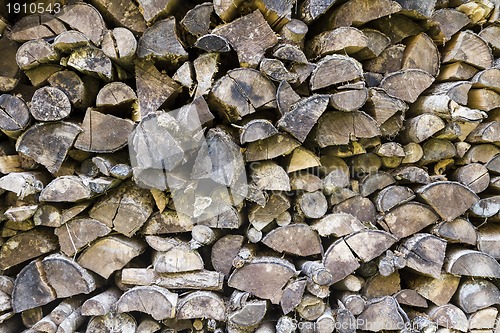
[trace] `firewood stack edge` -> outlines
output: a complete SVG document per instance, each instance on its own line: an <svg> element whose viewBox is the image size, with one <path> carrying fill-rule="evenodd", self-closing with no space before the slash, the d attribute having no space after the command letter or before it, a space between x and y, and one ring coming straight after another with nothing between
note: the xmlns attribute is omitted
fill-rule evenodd
<svg viewBox="0 0 500 333"><path fill-rule="evenodd" d="M348 333L353 332L500 333L500 0L218 0L209 3L198 0L141 0L39 1L36 8L0 0L0 197L0 332L113 332Z"/></svg>

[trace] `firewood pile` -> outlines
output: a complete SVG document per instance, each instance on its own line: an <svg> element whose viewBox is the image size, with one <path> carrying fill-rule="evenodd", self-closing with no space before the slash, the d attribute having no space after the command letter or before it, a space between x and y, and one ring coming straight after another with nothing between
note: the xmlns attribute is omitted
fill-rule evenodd
<svg viewBox="0 0 500 333"><path fill-rule="evenodd" d="M0 332L121 332L342 333L367 331L499 333L500 329L500 1L494 0L221 0L206 2L195 0L92 0L84 2L56 0L21 2L0 0L0 196Z"/></svg>

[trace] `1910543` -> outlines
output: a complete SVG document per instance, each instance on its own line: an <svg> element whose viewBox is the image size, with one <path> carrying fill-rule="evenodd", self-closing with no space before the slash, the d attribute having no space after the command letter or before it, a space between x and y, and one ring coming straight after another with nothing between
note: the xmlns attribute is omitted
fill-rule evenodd
<svg viewBox="0 0 500 333"><path fill-rule="evenodd" d="M57 14L61 9L62 5L58 2L46 2L42 1L28 2L16 2L15 1L7 3L6 7L9 14L21 14L25 15L32 14L39 14L50 13Z"/></svg>

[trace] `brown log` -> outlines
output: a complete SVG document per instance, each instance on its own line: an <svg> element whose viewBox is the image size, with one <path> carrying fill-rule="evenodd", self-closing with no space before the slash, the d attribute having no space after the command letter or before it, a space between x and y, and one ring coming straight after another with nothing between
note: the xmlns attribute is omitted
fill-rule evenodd
<svg viewBox="0 0 500 333"><path fill-rule="evenodd" d="M221 290L223 285L224 276L220 273L206 270L169 274L160 274L151 269L144 269L126 268L122 270L121 281L123 284L145 286L157 285L158 286L169 289L183 289L206 290Z"/></svg>
<svg viewBox="0 0 500 333"><path fill-rule="evenodd" d="M489 307L478 311L474 313L469 316L469 328L472 332L474 330L493 329L495 326L495 321L498 313L497 309L493 307Z"/></svg>
<svg viewBox="0 0 500 333"><path fill-rule="evenodd" d="M457 302L456 304L467 314L473 313L477 311L499 303L500 295L499 289L490 281L480 279L476 280L468 279L462 282L458 289L456 296Z"/></svg>
<svg viewBox="0 0 500 333"><path fill-rule="evenodd" d="M252 142L265 139L269 137L278 133L276 129L272 123L267 120L263 119L256 119L250 121L243 126L240 130L240 140L241 144Z"/></svg>
<svg viewBox="0 0 500 333"><path fill-rule="evenodd" d="M496 108L500 105L500 94L499 94L492 90L484 88L479 89L471 89L469 93L469 100L468 104L470 107L485 111L489 111Z"/></svg>
<svg viewBox="0 0 500 333"><path fill-rule="evenodd" d="M350 214L346 213L334 213L326 215L312 224L311 227L312 229L317 231L320 236L325 237L332 236L337 237L341 237L352 233L360 230L364 228L363 224L354 216Z"/></svg>
<svg viewBox="0 0 500 333"><path fill-rule="evenodd" d="M330 96L330 105L336 109L342 111L354 111L359 109L363 107L368 98L368 90L363 83L360 85L355 85L357 84L341 86L338 91Z"/></svg>
<svg viewBox="0 0 500 333"><path fill-rule="evenodd" d="M53 46L56 51L63 53L71 53L75 49L82 47L89 46L91 42L87 36L81 32L74 30L70 30L68 31L64 31L57 35L53 42Z"/></svg>
<svg viewBox="0 0 500 333"><path fill-rule="evenodd" d="M415 234L410 238L401 243L399 250L403 255L406 260L406 266L424 275L430 275L436 278L439 278L445 257L446 241L430 234L421 233L419 234Z"/></svg>
<svg viewBox="0 0 500 333"><path fill-rule="evenodd" d="M449 273L477 277L488 277L495 278L500 275L500 265L494 258L489 255L479 251L457 248L449 249L446 256L447 260L444 266L445 271Z"/></svg>
<svg viewBox="0 0 500 333"><path fill-rule="evenodd" d="M457 307L451 304L447 304L436 307L433 307L428 310L428 313L431 319L435 321L439 326L445 327L463 332L467 332L468 328L468 321L466 315Z"/></svg>
<svg viewBox="0 0 500 333"><path fill-rule="evenodd" d="M318 62L316 67L311 75L310 82L310 86L311 90L316 90L327 87L331 85L357 80L362 78L362 65L356 60L348 56L333 54L335 55L328 55L324 57ZM338 69L342 67L342 70Z"/></svg>
<svg viewBox="0 0 500 333"><path fill-rule="evenodd" d="M353 54L367 47L368 47L368 38L364 35L362 31L352 27L343 27L325 31L311 39L308 44L306 50L309 51L308 57L313 59L323 57L323 56L335 53Z"/></svg>
<svg viewBox="0 0 500 333"><path fill-rule="evenodd" d="M47 81L51 86L60 90L64 93L75 108L82 108L90 106L93 96L92 89L87 86L90 80L88 79L81 79L74 71L58 71L47 78ZM67 104L58 101L56 98L60 93L55 93L47 87L44 87L46 91L39 89L35 94L40 90L45 93L40 96L41 97L50 103L54 103L54 106L59 105L55 103L58 102L63 110L60 111L60 114L63 111L69 113ZM47 92L53 93L49 96ZM40 99L36 101L40 104ZM40 121L44 119L36 119ZM39 104L37 108L40 108Z"/></svg>
<svg viewBox="0 0 500 333"><path fill-rule="evenodd" d="M30 120L30 116L29 109L23 100L15 95L4 94L0 96L0 130L7 135L12 137L16 137L20 135L23 130L29 125Z"/></svg>
<svg viewBox="0 0 500 333"><path fill-rule="evenodd" d="M116 71L110 58L100 49L90 46L85 47L73 51L67 60L67 65L72 68L84 74L92 75L90 76L109 82L116 78Z"/></svg>
<svg viewBox="0 0 500 333"><path fill-rule="evenodd" d="M409 202L398 206L386 213L383 219L378 221L378 222L383 228L399 238L403 238L409 236L438 221L438 217L428 206L414 202Z"/></svg>
<svg viewBox="0 0 500 333"><path fill-rule="evenodd" d="M398 303L402 305L406 305L414 307L427 308L428 306L427 300L416 292L415 290L411 289L402 289L394 295L395 299L399 302Z"/></svg>
<svg viewBox="0 0 500 333"><path fill-rule="evenodd" d="M251 181L257 188L261 190L278 191L290 191L290 181L287 173L282 167L275 163L271 161L265 161L263 162L255 162L252 166L250 173L250 177Z"/></svg>
<svg viewBox="0 0 500 333"><path fill-rule="evenodd" d="M399 44L394 44L396 45L391 45L384 49L378 56L368 60L363 63L365 70L370 72L383 74L387 74L392 73L398 71L402 69L402 65L403 57L405 50L405 45Z"/></svg>
<svg viewBox="0 0 500 333"><path fill-rule="evenodd" d="M429 36L424 33L422 33L410 38L407 43L407 46L404 53L402 63L402 69L408 69L412 68L424 70L433 76L436 76L439 70L440 59L440 55L436 46Z"/></svg>
<svg viewBox="0 0 500 333"><path fill-rule="evenodd" d="M370 300L381 297L393 295L394 294L401 290L401 281L399 271L395 271L387 276L380 274L376 274L367 278L366 282L363 287L362 294L366 299Z"/></svg>
<svg viewBox="0 0 500 333"><path fill-rule="evenodd" d="M13 89L18 85L20 77L19 78L20 70L16 61L16 56L19 45L8 37L7 34L3 34L3 35L0 39L0 45L4 51L4 65L0 71L0 91L5 92L11 91Z"/></svg>
<svg viewBox="0 0 500 333"><path fill-rule="evenodd" d="M434 78L428 73L418 69L405 69L391 74L384 78L380 84L380 87L384 89L388 95L401 99L408 102L415 102L419 95L433 83ZM409 90L405 83L409 80L415 83L413 85Z"/></svg>
<svg viewBox="0 0 500 333"><path fill-rule="evenodd" d="M329 24L331 27L352 26L359 26L381 17L395 13L401 10L402 7L395 1L379 0L373 3L369 3L363 0L357 0L355 1L351 1L340 6L331 17Z"/></svg>
<svg viewBox="0 0 500 333"><path fill-rule="evenodd" d="M161 213L157 212L152 214L150 218L147 220L142 229L142 233L146 235L167 234L171 233L184 232L190 232L193 227L193 223L192 219L185 215L171 210L165 210Z"/></svg>
<svg viewBox="0 0 500 333"><path fill-rule="evenodd" d="M54 37L66 31L64 24L52 15L48 13L43 13L37 15L37 14L25 16L18 20L12 27L10 38L14 41L19 42L25 42L29 40Z"/></svg>
<svg viewBox="0 0 500 333"><path fill-rule="evenodd" d="M44 87L35 91L31 103L30 112L36 120L43 121L54 121L61 120L69 116L71 109L70 101L67 95L60 89L53 87Z"/></svg>
<svg viewBox="0 0 500 333"><path fill-rule="evenodd" d="M466 63L461 61L457 61L446 65L441 66L439 74L437 78L438 81L450 81L463 80L467 80L473 77L479 70L475 67Z"/></svg>
<svg viewBox="0 0 500 333"><path fill-rule="evenodd" d="M131 239L120 236L113 235L101 238L95 242L80 255L77 262L84 267L89 269L102 276L107 279L113 272L122 268L132 259L142 253L145 249L145 244L135 239ZM98 262L95 258L99 258Z"/></svg>
<svg viewBox="0 0 500 333"><path fill-rule="evenodd" d="M400 14L391 14L391 15L380 18L372 22L371 26L376 29L388 36L393 44L399 43L406 38L412 36L419 34L422 30L422 28L408 17L404 15Z"/></svg>
<svg viewBox="0 0 500 333"><path fill-rule="evenodd" d="M432 229L432 233L446 240L451 243L463 243L472 245L476 245L477 233L475 227L467 220L462 218L458 218L451 221L444 221L439 223Z"/></svg>
<svg viewBox="0 0 500 333"><path fill-rule="evenodd" d="M92 3L106 19L111 21L118 26L122 26L136 34L141 34L147 29L144 18L142 16L136 3L129 0L120 0L119 2L115 2L107 0L93 0Z"/></svg>
<svg viewBox="0 0 500 333"><path fill-rule="evenodd" d="M157 286L137 286L125 292L116 303L118 313L125 313L131 311L137 311L149 314L156 320L161 320L175 317L175 312L178 300L178 295L167 290L168 289Z"/></svg>
<svg viewBox="0 0 500 333"><path fill-rule="evenodd" d="M334 206L332 210L333 213L347 213L355 216L358 220L364 224L369 225L375 223L376 214L376 210L374 204L367 198L357 195L349 198L342 201Z"/></svg>
<svg viewBox="0 0 500 333"><path fill-rule="evenodd" d="M111 288L88 299L82 304L81 309L81 313L85 316L103 316L109 313L114 309L117 302L121 295L121 291L115 288Z"/></svg>
<svg viewBox="0 0 500 333"><path fill-rule="evenodd" d="M336 2L336 0L307 0L302 3L299 11L301 19L307 24L309 24L328 11L328 9L332 7Z"/></svg>
<svg viewBox="0 0 500 333"><path fill-rule="evenodd" d="M430 30L432 39L437 43L442 44L450 40L455 33L456 33L470 22L467 16L463 13L453 8L445 8L434 11L431 17L431 21L433 26Z"/></svg>
<svg viewBox="0 0 500 333"><path fill-rule="evenodd" d="M33 68L39 65L56 61L59 59L59 56L52 46L47 42L41 39L29 41L20 46L16 54L16 61L20 69L27 70Z"/></svg>
<svg viewBox="0 0 500 333"><path fill-rule="evenodd" d="M108 234L111 230L110 228L98 220L86 218L76 218L69 221L63 225L55 229L55 233L58 237L59 242L62 252L69 256L73 256L80 250L88 244L95 240Z"/></svg>
<svg viewBox="0 0 500 333"><path fill-rule="evenodd" d="M82 3L77 3L61 7L61 11L56 15L56 18L62 21L74 29L81 32L93 42L96 46L100 46L106 27L104 20L98 10L90 4ZM81 19L85 17L85 21Z"/></svg>
<svg viewBox="0 0 500 333"><path fill-rule="evenodd" d="M383 330L393 330L404 326L404 320L398 309L398 303L392 296L386 296L382 298L376 298L368 302L365 310L357 317L361 324L358 329L368 330L377 332Z"/></svg>
<svg viewBox="0 0 500 333"><path fill-rule="evenodd" d="M278 41L274 33L265 20L261 12L257 10L228 24L218 27L211 32L227 39L234 49L236 50L241 67L245 67L256 68L263 56L265 51L269 48L275 45Z"/></svg>
<svg viewBox="0 0 500 333"><path fill-rule="evenodd" d="M176 319L186 319L207 318L219 321L224 321L226 318L226 307L223 299L216 293L208 291L196 291L185 296L179 299L176 311Z"/></svg>
<svg viewBox="0 0 500 333"><path fill-rule="evenodd" d="M276 251L281 253L285 252L299 256L309 256L322 253L322 248L319 237L314 230L311 229L308 225L300 223L296 223L286 226L277 228L270 232L262 239L262 243Z"/></svg>
<svg viewBox="0 0 500 333"><path fill-rule="evenodd" d="M490 49L486 42L475 34L469 31L462 31L455 35L447 44L443 51L443 63L448 63L458 61L463 61L481 69L488 68L492 66L493 57Z"/></svg>
<svg viewBox="0 0 500 333"><path fill-rule="evenodd" d="M290 203L288 198L283 194L279 192L273 192L269 197L269 198L264 206L255 205L249 209L248 217L249 221L257 230L261 230L270 223L283 212L290 208Z"/></svg>
<svg viewBox="0 0 500 333"><path fill-rule="evenodd" d="M500 45L495 37L499 30L499 27L496 25L490 25L481 30L478 35L480 37L488 43L492 49L496 57L498 55L500 49Z"/></svg>
<svg viewBox="0 0 500 333"><path fill-rule="evenodd" d="M95 316L90 319L87 325L87 331L101 332L105 332L113 329L119 327L122 332L127 333L139 332L139 327L138 327L135 319L130 314L126 313L117 314L113 312L110 312L104 315Z"/></svg>
<svg viewBox="0 0 500 333"><path fill-rule="evenodd" d="M332 283L340 281L360 267L360 265L343 238L340 238L331 245L325 252L323 259L323 263L326 269L329 270L332 275Z"/></svg>
<svg viewBox="0 0 500 333"><path fill-rule="evenodd" d="M51 202L74 202L82 200L92 198L95 194L91 189L88 183L84 182L83 179L77 176L62 176L56 178L52 181L44 188L40 194L40 201ZM65 188L71 189L61 194L61 189Z"/></svg>

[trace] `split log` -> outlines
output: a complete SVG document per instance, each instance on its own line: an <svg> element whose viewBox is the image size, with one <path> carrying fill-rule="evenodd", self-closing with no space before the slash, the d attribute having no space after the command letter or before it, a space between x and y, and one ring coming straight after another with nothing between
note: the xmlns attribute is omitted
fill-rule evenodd
<svg viewBox="0 0 500 333"><path fill-rule="evenodd" d="M427 206L414 202L409 202L396 207L387 213L385 215L383 219L378 221L385 230L389 231L398 238L403 238L412 235L412 234L421 230L427 226L438 221L438 216Z"/></svg>
<svg viewBox="0 0 500 333"><path fill-rule="evenodd" d="M452 62L461 61L481 69L492 67L493 61L493 57L490 49L486 42L471 31L461 31L452 37L443 50L442 55L442 61L444 64Z"/></svg>
<svg viewBox="0 0 500 333"><path fill-rule="evenodd" d="M309 256L322 253L322 249L319 237L315 231L311 229L307 224L297 223L286 226L277 228L270 232L262 239L262 243L280 253L288 253L299 256Z"/></svg>
<svg viewBox="0 0 500 333"><path fill-rule="evenodd" d="M65 333L69 333L74 332L84 323L86 318L81 314L81 310L82 309L78 308L74 311L62 322L61 323L58 328L58 332Z"/></svg>
<svg viewBox="0 0 500 333"><path fill-rule="evenodd" d="M81 177L75 176L62 176L56 178L45 187L40 194L40 201L45 202L74 202L90 198L95 195L90 188L88 182L84 181ZM70 189L61 193L61 190L66 188Z"/></svg>
<svg viewBox="0 0 500 333"><path fill-rule="evenodd" d="M62 32L56 36L53 42L53 46L56 51L63 53L71 53L72 51L81 47L89 46L91 42L88 37L84 34L76 30L71 30Z"/></svg>
<svg viewBox="0 0 500 333"><path fill-rule="evenodd" d="M363 63L365 70L370 72L383 74L387 74L392 73L398 71L402 69L402 65L403 57L405 50L405 45L399 44L394 45L390 45L385 49L376 57L368 60Z"/></svg>
<svg viewBox="0 0 500 333"><path fill-rule="evenodd" d="M306 320L311 321L318 319L321 315L325 312L326 306L325 302L321 299L313 295L305 294L299 304L296 308L296 310L300 317Z"/></svg>
<svg viewBox="0 0 500 333"><path fill-rule="evenodd" d="M262 230L262 229L290 207L290 203L288 198L283 194L279 192L273 192L269 197L265 205L263 206L255 205L249 209L248 217L250 224L258 230Z"/></svg>
<svg viewBox="0 0 500 333"><path fill-rule="evenodd" d="M402 305L406 305L414 307L427 308L428 306L427 300L416 292L415 290L411 289L403 289L396 293L394 296L398 303Z"/></svg>
<svg viewBox="0 0 500 333"><path fill-rule="evenodd" d="M499 289L493 283L486 280L473 280L469 278L460 284L456 295L457 301L457 305L467 314L473 313L477 311L499 303L500 295Z"/></svg>
<svg viewBox="0 0 500 333"><path fill-rule="evenodd" d="M290 136L282 133L277 134L272 136L271 137L248 144L245 153L245 159L247 162L251 162L270 159L280 156L289 154L296 148L300 146L299 142L294 139Z"/></svg>
<svg viewBox="0 0 500 333"><path fill-rule="evenodd" d="M385 188L378 192L375 199L375 204L378 211L383 212L388 212L393 208L401 204L405 204L415 198L413 191L408 187L396 185L392 185Z"/></svg>
<svg viewBox="0 0 500 333"><path fill-rule="evenodd" d="M496 225L485 225L478 229L477 238L477 248L481 251L492 256L497 259L500 257L500 253L498 249L499 236L498 238L499 227Z"/></svg>
<svg viewBox="0 0 500 333"><path fill-rule="evenodd" d="M336 29L324 31L310 40L306 49L308 52L308 58L313 59L336 53L342 53L350 55L355 53L367 47L368 47L368 38L364 35L362 31L352 27L342 27Z"/></svg>
<svg viewBox="0 0 500 333"><path fill-rule="evenodd" d="M475 67L459 60L458 62L454 62L446 65L441 65L440 72L437 78L438 81L454 81L467 80L473 77L479 70Z"/></svg>
<svg viewBox="0 0 500 333"><path fill-rule="evenodd" d="M2 34L4 35L0 38L0 45L4 51L4 64L0 72L0 91L5 92L11 91L13 89L17 86L20 80L20 70L17 64L16 59L16 54L19 46L16 42L8 38L6 34Z"/></svg>
<svg viewBox="0 0 500 333"><path fill-rule="evenodd" d="M60 89L52 87L43 87L37 90L36 90L31 101L30 112L36 120L43 121L54 121L61 120L69 116L71 111L71 105L68 96Z"/></svg>
<svg viewBox="0 0 500 333"><path fill-rule="evenodd" d="M376 332L384 330L395 330L404 327L404 319L398 309L399 306L396 300L390 296L380 298L376 298L368 302L364 311L359 315L357 319L360 323L357 329L367 330Z"/></svg>
<svg viewBox="0 0 500 333"><path fill-rule="evenodd" d="M165 209L162 213L158 212L153 213L150 217L146 222L141 230L143 234L148 235L154 235L174 233L183 232L190 232L193 227L193 223L192 219L185 215L181 213L174 211Z"/></svg>
<svg viewBox="0 0 500 333"><path fill-rule="evenodd" d="M95 242L80 255L77 261L82 266L100 275L105 278L108 278L113 272L122 268L132 259L142 253L145 249L145 244L137 240L128 238L121 236L112 235L101 238ZM98 262L95 258L99 258Z"/></svg>
<svg viewBox="0 0 500 333"><path fill-rule="evenodd" d="M169 289L183 289L206 290L221 290L223 285L224 277L221 273L205 270L190 272L167 274L160 274L151 269L144 269L126 268L121 271L121 283L128 285L148 286L155 285Z"/></svg>
<svg viewBox="0 0 500 333"><path fill-rule="evenodd" d="M323 263L326 269L329 270L332 275L332 284L340 281L360 267L358 261L342 237L330 245L330 246L325 252L323 259Z"/></svg>
<svg viewBox="0 0 500 333"><path fill-rule="evenodd" d="M363 287L362 294L366 299L370 300L381 297L393 295L394 294L401 290L401 279L398 271L397 270L392 273L386 276L380 274L376 274L367 278L366 282Z"/></svg>
<svg viewBox="0 0 500 333"><path fill-rule="evenodd" d="M280 305L285 315L291 312L297 307L301 300L305 290L306 286L306 280L302 279L297 280L289 282L284 289L282 297L280 301Z"/></svg>
<svg viewBox="0 0 500 333"><path fill-rule="evenodd" d="M82 315L87 316L103 316L113 311L115 307L117 302L121 295L121 291L115 288L111 288L88 299L83 303L81 307L81 311Z"/></svg>
<svg viewBox="0 0 500 333"><path fill-rule="evenodd" d="M445 8L434 11L431 17L431 25L435 25L430 29L432 39L439 44L443 44L448 41L460 30L467 25L470 21L468 17L463 13L453 8Z"/></svg>
<svg viewBox="0 0 500 333"><path fill-rule="evenodd" d="M16 55L16 61L20 69L26 70L31 69L39 65L57 61L59 58L59 56L52 46L47 42L41 39L37 40L31 40L25 43L18 48Z"/></svg>
<svg viewBox="0 0 500 333"><path fill-rule="evenodd" d="M136 52L137 48L137 41L134 35L130 30L121 27L117 27L112 30L108 30L104 35L101 48L106 56L117 63L126 68L130 68L135 57Z"/></svg>
<svg viewBox="0 0 500 333"><path fill-rule="evenodd" d="M421 274L430 275L436 278L439 278L445 257L446 241L443 240L433 235L421 233L422 234L415 234L403 242L400 246L399 250L403 255L406 260L406 266L416 271Z"/></svg>
<svg viewBox="0 0 500 333"><path fill-rule="evenodd" d="M374 224L376 216L376 210L374 204L367 198L357 195L354 196L342 201L334 206L332 210L333 213L347 213L352 215L359 219L359 221L366 225Z"/></svg>
<svg viewBox="0 0 500 333"><path fill-rule="evenodd" d="M424 33L422 33L410 38L407 42L402 62L402 69L409 69L411 68L423 70L435 77L438 74L440 62L440 55L436 46L429 36ZM425 54L424 58L421 54Z"/></svg>
<svg viewBox="0 0 500 333"><path fill-rule="evenodd" d="M363 76L362 65L356 60L348 56L333 54L335 55L328 55L324 57L317 63L317 67L313 71L310 80L310 87L313 91L333 85L361 79Z"/></svg>
<svg viewBox="0 0 500 333"><path fill-rule="evenodd" d="M226 307L223 299L217 293L206 291L196 291L185 296L179 299L176 311L176 319L187 319L206 318L220 321L224 321L226 317Z"/></svg>
<svg viewBox="0 0 500 333"><path fill-rule="evenodd" d="M92 3L103 15L106 19L111 21L118 26L122 26L138 35L144 32L147 27L144 19L142 16L136 3L129 0L120 0L119 2L115 2L107 0L93 0Z"/></svg>
<svg viewBox="0 0 500 333"><path fill-rule="evenodd" d="M395 183L394 177L388 173L380 171L371 173L362 178L359 183L360 194L366 197L377 191L389 186Z"/></svg>
<svg viewBox="0 0 500 333"><path fill-rule="evenodd" d="M457 307L451 304L448 304L440 306L431 308L428 312L430 318L436 322L440 326L456 330L463 332L467 332L468 328L468 321L466 315Z"/></svg>
<svg viewBox="0 0 500 333"><path fill-rule="evenodd" d="M80 250L88 244L99 238L107 235L112 230L107 226L98 220L87 218L75 218L62 225L55 229L54 233L58 236L60 247L62 252L69 256L73 256Z"/></svg>
<svg viewBox="0 0 500 333"><path fill-rule="evenodd" d="M495 322L498 312L496 308L491 307L480 310L475 313L471 314L468 319L469 319L469 328L471 331L474 330L493 329L495 326Z"/></svg>
<svg viewBox="0 0 500 333"><path fill-rule="evenodd" d="M250 172L250 178L253 184L255 184L257 188L261 190L278 191L290 191L290 181L288 175L284 169L277 164L268 160L263 162L256 162L252 164L252 168Z"/></svg>
<svg viewBox="0 0 500 333"><path fill-rule="evenodd" d="M116 304L118 314L132 311L136 311L146 313L152 316L156 320L163 320L169 318L174 318L178 300L178 295L167 290L168 289L157 286L136 286L131 289L126 291L120 298Z"/></svg>
<svg viewBox="0 0 500 333"><path fill-rule="evenodd" d="M234 271L229 278L228 283L229 286L240 290L246 291L262 299L269 299L274 304L279 304L282 294L282 289L286 284L290 278L296 274L294 266L288 260L270 257L256 257L242 267Z"/></svg>
<svg viewBox="0 0 500 333"><path fill-rule="evenodd" d="M111 331L117 327L124 333L128 333L139 332L139 327L138 327L135 319L130 314L124 313L118 314L111 312L104 315L95 316L90 319L88 323L86 332L102 332Z"/></svg>
<svg viewBox="0 0 500 333"><path fill-rule="evenodd" d="M206 2L195 6L193 9L189 10L180 22L183 27L192 35L198 37L209 33L210 30L211 16L214 12L214 4Z"/></svg>
<svg viewBox="0 0 500 333"><path fill-rule="evenodd" d="M395 44L400 42L408 37L416 35L422 32L422 28L408 17L406 15L398 14L391 14L391 15L380 18L372 22L371 26L385 34L390 38L392 43Z"/></svg>
<svg viewBox="0 0 500 333"><path fill-rule="evenodd" d="M14 95L4 94L0 96L0 130L7 135L11 137L18 137L21 133L29 125L30 119L30 110L22 99Z"/></svg>
<svg viewBox="0 0 500 333"><path fill-rule="evenodd" d="M500 95L492 90L484 88L480 89L471 89L469 93L469 100L468 104L470 107L485 111L489 111L497 108L500 104Z"/></svg>
<svg viewBox="0 0 500 333"><path fill-rule="evenodd" d="M93 42L96 46L100 46L103 37L106 29L105 23L101 15L97 9L90 4L82 3L74 3L76 4L67 5L62 7L60 12L56 16L56 18L62 21L74 29L81 32Z"/></svg>
<svg viewBox="0 0 500 333"><path fill-rule="evenodd" d="M380 83L380 87L386 91L389 96L395 97L407 102L415 102L420 94L431 85L434 80L434 78L428 73L419 69L405 69L386 76ZM404 82L413 82L412 87L408 87Z"/></svg>
<svg viewBox="0 0 500 333"><path fill-rule="evenodd" d="M495 37L498 32L499 27L496 25L490 25L481 30L478 34L478 36L482 38L484 40L489 44L493 51L495 56L499 56L498 55L500 49L500 45Z"/></svg>
<svg viewBox="0 0 500 333"><path fill-rule="evenodd" d="M453 220L462 214L480 199L468 188L458 183L452 182L436 182L423 187L417 192L445 221L449 221Z"/></svg>
<svg viewBox="0 0 500 333"><path fill-rule="evenodd" d="M314 222L311 226L312 229L317 231L321 237L327 237L329 236L340 237L351 234L364 228L363 224L354 216L350 214L346 213L332 213L334 214L329 214Z"/></svg>
<svg viewBox="0 0 500 333"><path fill-rule="evenodd" d="M223 116L230 120L238 120L243 116L253 113L259 108L270 106L274 103L276 96L276 89L273 83L256 70L251 69L239 68L228 72L225 76L215 82L211 90L209 97L209 103L218 108Z"/></svg>
<svg viewBox="0 0 500 333"><path fill-rule="evenodd" d="M402 8L396 1L378 0L372 3L369 3L364 0L355 0L344 4L339 7L332 16L328 25L332 27L351 26L359 26L376 19L384 16L399 12Z"/></svg>
<svg viewBox="0 0 500 333"><path fill-rule="evenodd" d="M465 249L456 248L447 250L446 260L444 267L445 271L451 274L462 275L476 277L484 277L497 278L500 274L500 264L491 256L482 252L473 250Z"/></svg>
<svg viewBox="0 0 500 333"><path fill-rule="evenodd" d="M200 270L204 268L203 260L200 255L196 250L192 250L187 242L183 242L176 239L165 239L171 247L169 250L154 252L152 261L154 270L159 273L174 273L192 271Z"/></svg>
<svg viewBox="0 0 500 333"><path fill-rule="evenodd" d="M14 23L12 27L10 39L17 42L24 42L35 39L41 39L54 37L66 31L64 24L52 15L48 13L43 13L41 14L24 16Z"/></svg>
<svg viewBox="0 0 500 333"><path fill-rule="evenodd" d="M327 12L336 2L336 0L307 0L302 3L299 11L301 19L307 24L310 24L320 16Z"/></svg>
<svg viewBox="0 0 500 333"><path fill-rule="evenodd" d="M395 237L385 231L364 229L347 236L344 238L346 243L356 256L360 258L362 262L366 262L370 261L384 252L394 244L397 240Z"/></svg>
<svg viewBox="0 0 500 333"><path fill-rule="evenodd" d="M83 108L89 106L93 97L93 89L87 86L91 83L90 77L81 79L75 72L66 70L64 71L58 71L47 78L47 82L53 87L59 89L64 93L75 108ZM51 96L45 96L45 98L55 98ZM53 91L49 90L47 91L51 92Z"/></svg>
<svg viewBox="0 0 500 333"><path fill-rule="evenodd" d="M241 67L245 67L256 68L263 57L266 50L276 44L279 41L259 10L252 12L252 13L235 20L232 22L214 29L212 33L219 35L227 39L238 55L238 59Z"/></svg>
<svg viewBox="0 0 500 333"><path fill-rule="evenodd" d="M361 85L355 85L357 84L341 86L338 91L330 96L330 105L336 109L342 111L354 111L359 109L363 107L368 97L368 91L363 82Z"/></svg>
<svg viewBox="0 0 500 333"><path fill-rule="evenodd" d="M84 74L88 74L95 78L103 80L107 82L111 81L115 78L116 74L115 68L110 58L106 56L102 50L91 46L86 46L73 51L67 60L67 66L68 66Z"/></svg>
<svg viewBox="0 0 500 333"><path fill-rule="evenodd" d="M242 144L250 142L254 142L256 141L265 139L274 135L278 133L276 129L273 124L269 121L264 119L256 119L250 121L243 126L240 130L240 143Z"/></svg>
<svg viewBox="0 0 500 333"><path fill-rule="evenodd" d="M467 220L462 218L458 218L451 221L444 221L439 223L432 229L432 233L446 240L451 243L461 243L473 245L476 245L476 239L478 236L475 227Z"/></svg>

